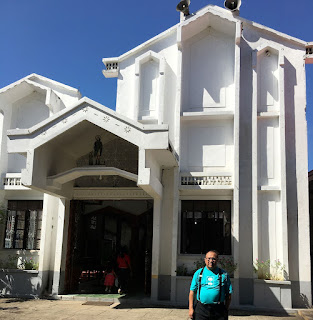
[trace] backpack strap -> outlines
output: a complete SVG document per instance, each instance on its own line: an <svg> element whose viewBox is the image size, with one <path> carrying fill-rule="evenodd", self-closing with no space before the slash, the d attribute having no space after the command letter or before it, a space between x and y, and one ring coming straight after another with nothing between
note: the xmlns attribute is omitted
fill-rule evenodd
<svg viewBox="0 0 313 320"><path fill-rule="evenodd" d="M203 267L199 275L198 280L198 287L197 296L197 300L201 302L200 299L201 285L202 275L205 267Z"/></svg>
<svg viewBox="0 0 313 320"><path fill-rule="evenodd" d="M221 269L219 267L218 275L219 273L219 293L218 304L222 303L221 302L221 298L222 284L222 275L223 273Z"/></svg>

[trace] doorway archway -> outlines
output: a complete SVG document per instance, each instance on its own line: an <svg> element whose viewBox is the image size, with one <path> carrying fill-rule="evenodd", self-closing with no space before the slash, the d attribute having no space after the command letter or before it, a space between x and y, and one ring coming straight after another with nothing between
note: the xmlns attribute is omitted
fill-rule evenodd
<svg viewBox="0 0 313 320"><path fill-rule="evenodd" d="M71 204L68 240L66 270L65 289L67 293L86 293L91 294L100 293L104 293L103 277L103 273L107 266L112 263L116 270L116 258L117 254L121 248L127 248L131 259L132 270L133 270L129 285L129 290L130 294L149 294L151 289L151 264L152 242L153 208L153 200L134 200L104 201L98 200L92 201L72 200Z"/></svg>

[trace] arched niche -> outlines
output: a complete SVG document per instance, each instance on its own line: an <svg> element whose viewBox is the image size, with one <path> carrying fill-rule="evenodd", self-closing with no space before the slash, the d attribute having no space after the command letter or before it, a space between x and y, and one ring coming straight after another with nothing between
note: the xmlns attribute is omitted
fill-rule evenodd
<svg viewBox="0 0 313 320"><path fill-rule="evenodd" d="M192 111L201 112L209 110L211 108L233 108L234 104L234 92L235 88L234 81L235 55L235 39L226 34L218 31L211 27L209 27L185 42L183 54L183 109L188 112Z"/></svg>
<svg viewBox="0 0 313 320"><path fill-rule="evenodd" d="M278 111L280 106L279 89L280 84L279 81L279 66L284 63L282 60L283 58L280 47L273 45L265 45L257 48L257 68L258 90L258 112L267 112Z"/></svg>
<svg viewBox="0 0 313 320"><path fill-rule="evenodd" d="M160 124L163 123L164 95L164 85L165 63L165 58L159 54L152 51L149 51L135 59L135 65L136 84L135 93L135 120L145 123L156 123Z"/></svg>

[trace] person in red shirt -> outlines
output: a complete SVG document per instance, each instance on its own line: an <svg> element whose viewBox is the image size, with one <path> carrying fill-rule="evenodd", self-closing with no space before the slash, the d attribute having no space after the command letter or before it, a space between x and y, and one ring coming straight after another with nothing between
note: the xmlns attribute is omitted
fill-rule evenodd
<svg viewBox="0 0 313 320"><path fill-rule="evenodd" d="M118 277L116 275L111 264L109 262L109 264L104 273L105 281L104 279L105 292L111 293L114 286L115 279Z"/></svg>
<svg viewBox="0 0 313 320"><path fill-rule="evenodd" d="M126 253L126 249L122 248L117 258L118 274L119 287L118 292L119 294L126 293L128 288L128 283L131 271L131 264L129 255Z"/></svg>

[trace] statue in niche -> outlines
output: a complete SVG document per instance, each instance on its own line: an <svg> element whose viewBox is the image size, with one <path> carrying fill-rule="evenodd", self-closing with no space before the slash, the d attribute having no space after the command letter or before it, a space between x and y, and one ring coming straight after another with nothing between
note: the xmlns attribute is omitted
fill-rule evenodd
<svg viewBox="0 0 313 320"><path fill-rule="evenodd" d="M95 159L95 165L100 165L100 158L102 154L102 148L103 146L101 140L101 136L99 135L98 134L95 138L96 141L94 143L94 154L93 152Z"/></svg>

